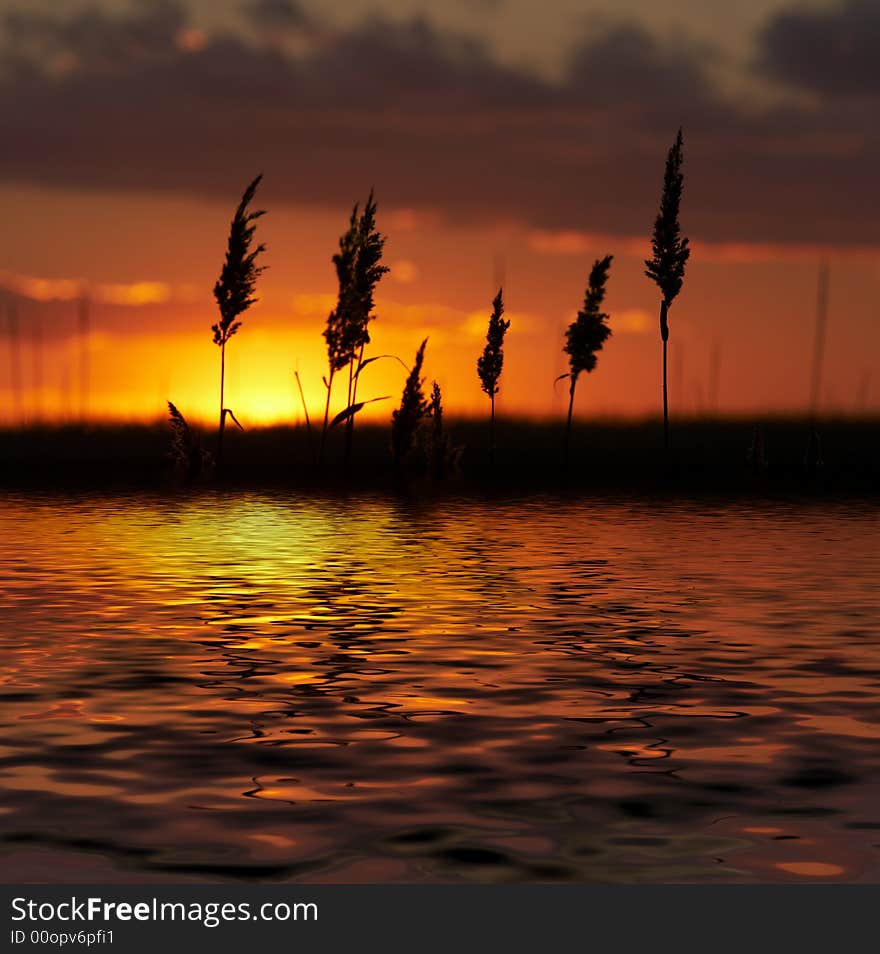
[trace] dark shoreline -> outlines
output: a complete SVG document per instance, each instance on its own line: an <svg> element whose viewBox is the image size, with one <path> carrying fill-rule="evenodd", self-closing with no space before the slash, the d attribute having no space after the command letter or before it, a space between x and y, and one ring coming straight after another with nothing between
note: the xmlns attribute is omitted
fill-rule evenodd
<svg viewBox="0 0 880 954"><path fill-rule="evenodd" d="M188 483L175 477L170 458L170 435L167 425L52 426L0 431L0 487L7 491L165 491L181 488L290 490L322 496L363 492L442 496L596 495L661 497L688 496L763 498L832 496L875 498L880 488L880 419L827 419L818 423L822 462L811 475L806 461L811 423L804 418L698 419L674 422L672 451L666 459L662 449L662 425L660 421L579 423L573 429L571 462L566 472L562 467L562 424L506 419L498 421L496 460L491 464L486 447L488 429L485 421L451 420L446 430L454 446L462 448L458 470L438 480L416 469L402 477L391 464L387 426L366 423L357 429L351 472L342 474L342 433L332 435L323 471L312 466L305 427L275 427L228 433L223 477ZM762 428L764 462L752 463L756 424ZM207 432L204 445L211 450L214 436Z"/></svg>

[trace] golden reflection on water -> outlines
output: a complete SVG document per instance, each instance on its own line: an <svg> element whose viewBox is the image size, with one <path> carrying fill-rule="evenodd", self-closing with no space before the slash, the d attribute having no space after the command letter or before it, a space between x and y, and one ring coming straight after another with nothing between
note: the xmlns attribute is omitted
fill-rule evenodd
<svg viewBox="0 0 880 954"><path fill-rule="evenodd" d="M569 502L554 500L412 503L379 498L308 500L247 494L172 498L11 498L0 511L0 598L3 608L0 735L1 849L46 875L57 857L85 846L130 875L345 880L370 871L376 880L876 880L878 873L880 609L876 511L868 507L765 507Z"/></svg>

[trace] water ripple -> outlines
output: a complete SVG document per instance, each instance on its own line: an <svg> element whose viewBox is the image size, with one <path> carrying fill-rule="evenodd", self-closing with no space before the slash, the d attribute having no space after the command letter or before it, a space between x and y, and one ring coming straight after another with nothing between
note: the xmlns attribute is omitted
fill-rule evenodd
<svg viewBox="0 0 880 954"><path fill-rule="evenodd" d="M869 507L646 505L554 501L402 503L380 498L322 501L238 493L214 497L83 499L12 497L0 512L0 596L4 666L0 679L0 851L17 880L299 879L303 880L662 881L877 880L880 870L880 627L880 561L877 512Z"/></svg>

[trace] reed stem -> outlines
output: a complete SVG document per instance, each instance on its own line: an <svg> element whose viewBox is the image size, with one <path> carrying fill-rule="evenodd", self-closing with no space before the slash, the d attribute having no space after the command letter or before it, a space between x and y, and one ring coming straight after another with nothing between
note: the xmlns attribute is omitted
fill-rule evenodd
<svg viewBox="0 0 880 954"><path fill-rule="evenodd" d="M304 413L306 424L310 454L313 467L316 465L316 456L314 442L314 438L307 403L306 403L300 377L298 370L294 372L298 388Z"/></svg>
<svg viewBox="0 0 880 954"><path fill-rule="evenodd" d="M220 388L220 404L218 434L217 459L218 470L222 464L223 456L223 442L225 427L224 396L225 382L225 340L221 345L221 365Z"/></svg>

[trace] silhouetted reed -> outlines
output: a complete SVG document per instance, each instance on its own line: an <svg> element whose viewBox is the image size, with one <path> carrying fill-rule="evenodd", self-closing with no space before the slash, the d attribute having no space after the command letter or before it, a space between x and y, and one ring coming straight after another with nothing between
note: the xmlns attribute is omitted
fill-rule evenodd
<svg viewBox="0 0 880 954"><path fill-rule="evenodd" d="M254 295L257 278L264 269L256 263L257 257L266 250L264 245L252 246L256 219L265 214L264 210L250 211L249 207L261 179L261 175L255 178L245 190L231 222L225 261L214 287L214 295L220 311L220 321L212 326L213 342L221 348L220 405L217 453L217 464L222 467L223 439L227 414L234 416L224 405L225 367L225 345L241 326L240 316L257 300Z"/></svg>
<svg viewBox="0 0 880 954"><path fill-rule="evenodd" d="M429 406L430 428L430 435L427 445L427 455L430 472L437 478L442 478L445 472L446 454L446 438L443 425L442 391L436 379L432 384L431 400Z"/></svg>
<svg viewBox="0 0 880 954"><path fill-rule="evenodd" d="M500 288L493 302L493 310L489 318L485 347L477 363L477 371L482 390L489 396L491 404L490 419L490 459L494 460L495 446L495 397L500 389L499 383L503 368L503 346L505 334L510 326L510 321L503 319L504 307L502 292Z"/></svg>
<svg viewBox="0 0 880 954"><path fill-rule="evenodd" d="M568 466L571 429L575 391L579 376L582 372L591 373L597 365L597 355L612 332L607 323L609 316L599 309L605 297L607 280L613 256L609 255L595 261L590 272L584 303L576 318L567 329L564 350L568 356L570 371L556 380L569 379L569 402L564 443L564 466Z"/></svg>
<svg viewBox="0 0 880 954"><path fill-rule="evenodd" d="M202 447L200 436L190 428L183 415L172 402L168 400L169 420L172 434L170 455L174 472L177 477L187 482L195 481L210 474L214 463L212 455Z"/></svg>
<svg viewBox="0 0 880 954"><path fill-rule="evenodd" d="M461 448L455 447L451 442L444 426L444 418L441 389L437 381L433 381L431 396L428 408L428 414L422 429L424 436L423 442L426 467L431 477L437 480L442 480L452 472L458 470L461 454Z"/></svg>
<svg viewBox="0 0 880 954"><path fill-rule="evenodd" d="M374 317L373 312L375 287L389 268L381 263L385 239L375 228L376 203L371 190L363 212L359 214L359 203L354 205L347 230L339 239L339 250L333 257L338 283L337 307L329 314L324 334L328 356L328 375L324 379L326 398L319 457L322 461L329 427L329 411L334 377L348 367L348 387L346 407L342 413L346 428L345 460L347 465L350 459L354 418L367 402L357 402L357 389L361 370L374 359L364 359L365 346L370 343L369 324Z"/></svg>
<svg viewBox="0 0 880 954"><path fill-rule="evenodd" d="M380 396L356 403L345 408L336 415L329 424L328 430L332 430L337 426L341 424L346 423L365 406L370 403L387 400L390 396Z"/></svg>
<svg viewBox="0 0 880 954"><path fill-rule="evenodd" d="M663 360L662 370L663 384L664 449L669 450L669 428L667 378L668 311L682 287L686 264L690 255L689 240L681 235L679 215L683 186L683 176L681 169L683 158L683 136L680 128L677 136L667 155L660 209L655 222L652 239L652 258L645 261L645 274L655 282L661 291L660 320Z"/></svg>
<svg viewBox="0 0 880 954"><path fill-rule="evenodd" d="M298 370L294 370L294 374L298 389L304 413L308 439L309 448L312 466L317 463L313 434L310 417L302 386L300 375Z"/></svg>
<svg viewBox="0 0 880 954"><path fill-rule="evenodd" d="M416 353L414 363L405 383L399 408L393 412L391 420L391 452L395 464L399 469L405 466L415 447L417 434L424 419L429 412L429 405L423 390L423 380L421 376L425 350L428 338L422 341Z"/></svg>

